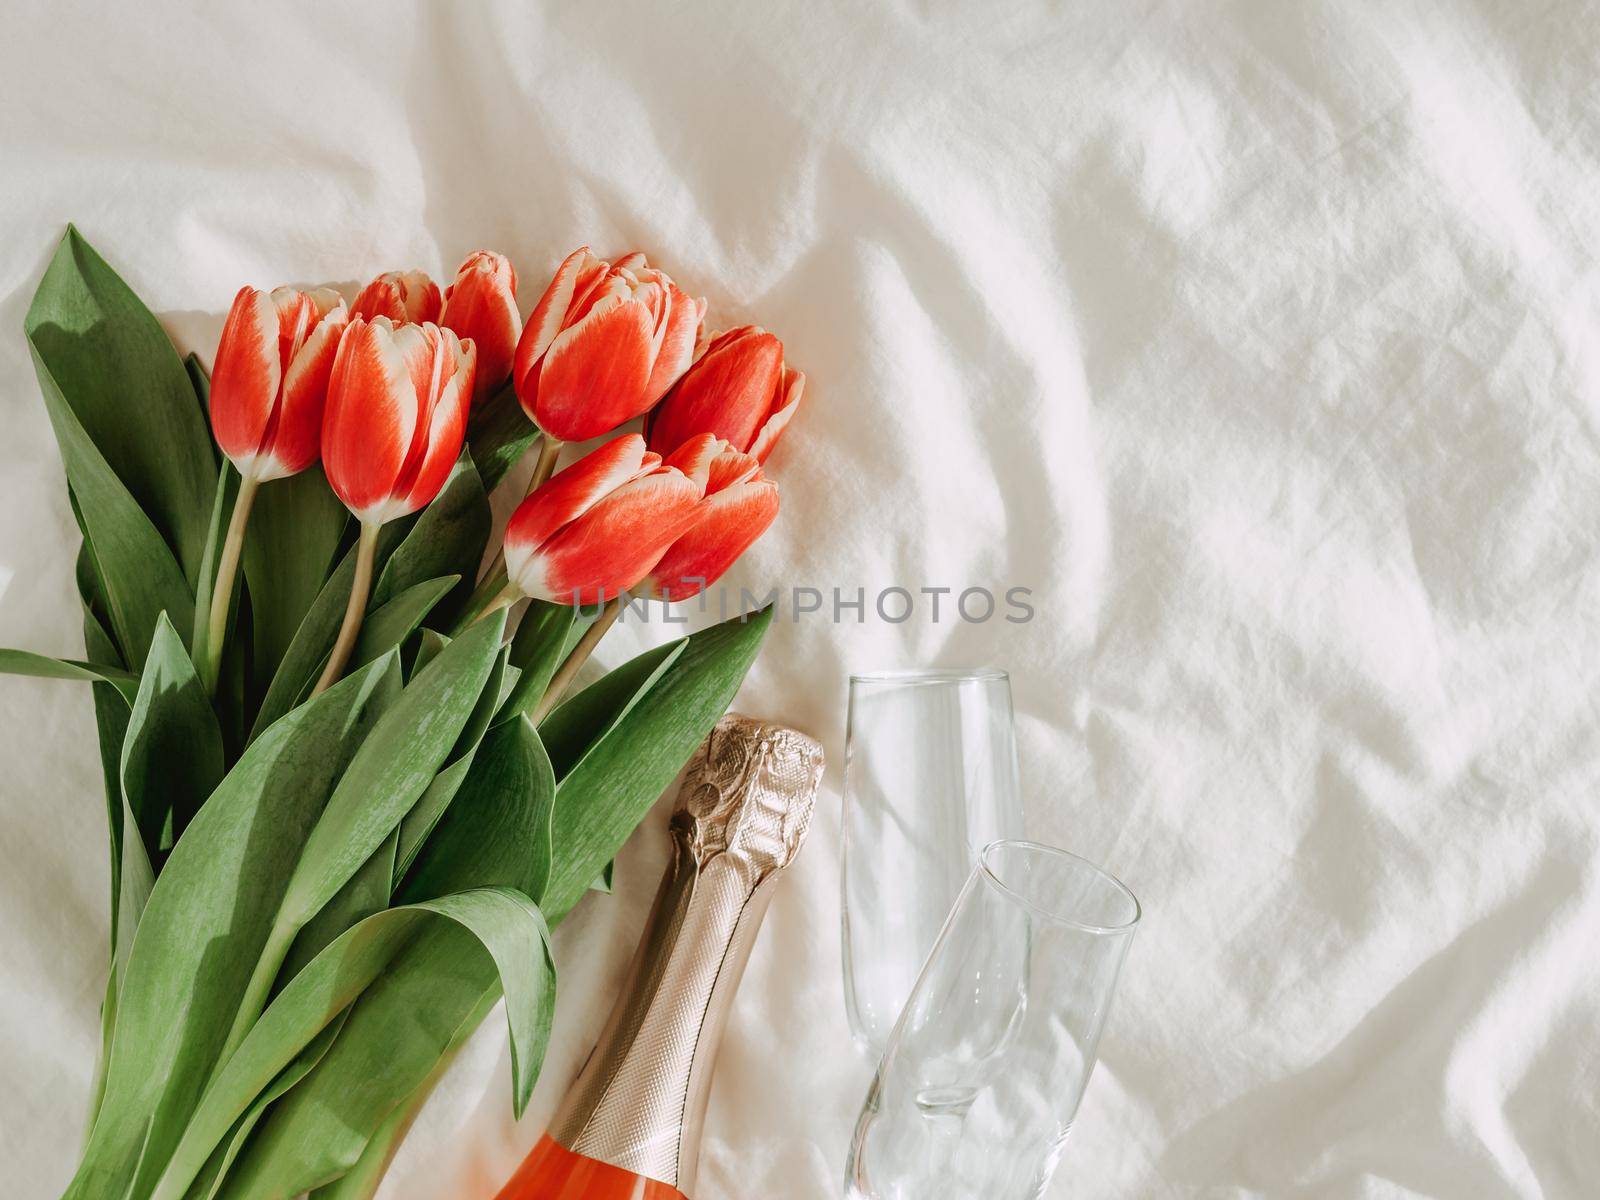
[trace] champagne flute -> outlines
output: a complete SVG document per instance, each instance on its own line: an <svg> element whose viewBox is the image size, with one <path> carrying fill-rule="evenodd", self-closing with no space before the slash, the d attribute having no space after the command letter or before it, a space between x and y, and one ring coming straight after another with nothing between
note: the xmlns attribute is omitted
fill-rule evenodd
<svg viewBox="0 0 1600 1200"><path fill-rule="evenodd" d="M983 847L995 839L1021 837L1022 825L1009 676L997 669L885 672L851 676L844 793L842 889L844 985L850 1027L856 1043L872 1056L880 1054L946 917Z"/></svg>
<svg viewBox="0 0 1600 1200"><path fill-rule="evenodd" d="M846 1168L847 1200L967 1200L1037 1200L1050 1181L1096 1059L1097 1048L1121 968L1141 914L1137 900L1123 884L1082 858L1038 843L1000 840L986 849L953 908L888 1044L858 1120Z"/></svg>

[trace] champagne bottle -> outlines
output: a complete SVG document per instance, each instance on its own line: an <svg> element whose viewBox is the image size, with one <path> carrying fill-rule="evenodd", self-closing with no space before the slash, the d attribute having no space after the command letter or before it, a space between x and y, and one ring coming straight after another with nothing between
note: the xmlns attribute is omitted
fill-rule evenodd
<svg viewBox="0 0 1600 1200"><path fill-rule="evenodd" d="M498 1196L498 1200L684 1200L693 1190L700 1136L717 1046L754 939L781 871L792 861L807 831L823 766L822 746L792 729L730 714L717 725L690 764L670 822L673 852L622 992L593 1051L542 1139Z"/></svg>

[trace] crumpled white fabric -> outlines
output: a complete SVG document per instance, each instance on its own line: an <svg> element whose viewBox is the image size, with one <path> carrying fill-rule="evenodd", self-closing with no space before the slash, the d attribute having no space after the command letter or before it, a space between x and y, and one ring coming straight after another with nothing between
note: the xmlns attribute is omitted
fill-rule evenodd
<svg viewBox="0 0 1600 1200"><path fill-rule="evenodd" d="M848 1137L871 1069L847 1044L838 968L837 842L845 673L883 665L1000 663L1013 671L1031 832L1105 863L1142 897L1147 912L1053 1196L1574 1198L1600 1187L1600 852L1594 793L1600 770L1600 110L1593 102L1600 12L1587 3L1232 4L685 4L130 6L11 5L1 46L0 244L0 643L76 654L75 529L19 328L27 300L64 221L75 220L161 315L180 344L207 355L239 283L359 282L388 267L447 272L479 245L513 256L527 309L563 252L645 248L709 303L717 326L753 320L779 331L811 382L805 407L769 466L783 488L783 517L730 578L734 586L1032 588L1032 623L805 619L777 624L738 704L823 737L833 761L810 843L772 910L727 1031L710 1109L698 1200L839 1196ZM0 680L0 1079L0 1156L16 1196L56 1196L81 1136L105 962L103 813L87 692L70 684ZM659 815L622 856L616 897L591 897L559 936L559 1028L533 1111L513 1125L502 1021L492 1018L427 1108L383 1189L386 1200L487 1198L528 1148L606 1015L665 849ZM659 625L614 634L606 662L668 633Z"/></svg>

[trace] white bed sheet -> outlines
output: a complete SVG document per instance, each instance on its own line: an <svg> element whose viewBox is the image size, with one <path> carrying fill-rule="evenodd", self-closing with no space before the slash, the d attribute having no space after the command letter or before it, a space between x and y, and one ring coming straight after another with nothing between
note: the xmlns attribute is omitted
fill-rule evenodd
<svg viewBox="0 0 1600 1200"><path fill-rule="evenodd" d="M715 323L765 322L812 379L805 408L772 463L785 513L732 579L737 586L1031 586L1039 612L1031 624L801 620L777 626L739 704L822 736L833 760L810 845L771 913L727 1034L710 1112L699 1200L833 1196L870 1067L848 1049L839 982L837 875L844 676L853 667L994 662L1013 669L1032 831L1107 864L1143 898L1147 915L1053 1197L1584 1197L1600 1186L1600 844L1595 813L1600 615L1600 11L1583 3L744 4L687 4L155 6L10 5L0 51L0 397L0 643L76 654L72 517L19 328L28 297L63 222L74 219L162 316L181 345L208 353L239 283L358 281L391 267L445 271L481 244L513 255L527 305L566 249L647 249L710 302ZM103 820L87 693L63 683L0 681L0 1150L11 1196L54 1197L70 1172L86 1101L103 967ZM384 1190L387 1200L486 1198L528 1147L596 1029L641 922L664 846L658 821L623 855L616 898L592 898L559 938L559 1031L533 1111L512 1124L502 1023L487 1025L422 1118ZM659 631L633 628L604 649L613 662Z"/></svg>

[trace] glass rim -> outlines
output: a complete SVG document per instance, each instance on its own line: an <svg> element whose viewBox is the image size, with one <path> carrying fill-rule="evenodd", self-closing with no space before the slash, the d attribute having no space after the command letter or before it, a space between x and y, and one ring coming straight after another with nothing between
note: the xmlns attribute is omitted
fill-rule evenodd
<svg viewBox="0 0 1600 1200"><path fill-rule="evenodd" d="M1081 856L1047 844L1024 839L998 839L985 845L979 856L977 870L997 889L1010 900L1045 920L1096 935L1110 935L1130 932L1136 928L1142 918L1142 905L1130 888L1103 868ZM1087 869L1100 879L1108 883L1132 904L1132 916L1127 922L1109 925L1098 924L1077 919L1051 909L1032 899L1003 880L991 864L991 855L1002 849L1018 849L1056 860L1068 860Z"/></svg>
<svg viewBox="0 0 1600 1200"><path fill-rule="evenodd" d="M1000 668L983 666L971 668L911 668L889 669L852 673L848 677L851 686L861 683L872 684L931 684L967 682L971 681L988 682L1009 680L1009 672Z"/></svg>

